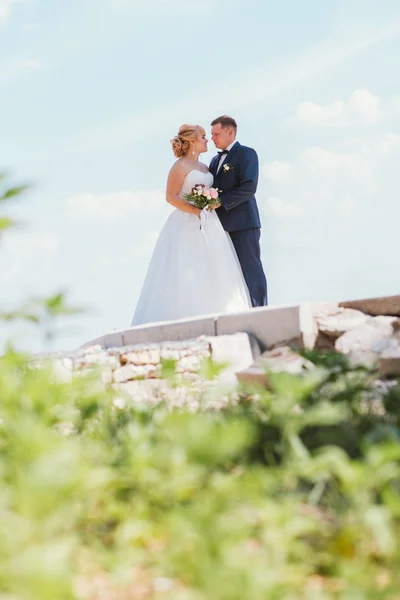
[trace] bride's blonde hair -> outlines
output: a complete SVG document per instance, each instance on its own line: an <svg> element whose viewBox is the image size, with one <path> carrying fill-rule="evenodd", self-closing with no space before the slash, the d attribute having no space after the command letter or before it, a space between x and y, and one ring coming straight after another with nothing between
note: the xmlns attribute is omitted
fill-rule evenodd
<svg viewBox="0 0 400 600"><path fill-rule="evenodd" d="M199 139L199 135L205 135L205 131L202 127L198 125L184 124L179 129L178 133L171 141L173 151L176 157L179 158L187 155L190 149L191 144Z"/></svg>

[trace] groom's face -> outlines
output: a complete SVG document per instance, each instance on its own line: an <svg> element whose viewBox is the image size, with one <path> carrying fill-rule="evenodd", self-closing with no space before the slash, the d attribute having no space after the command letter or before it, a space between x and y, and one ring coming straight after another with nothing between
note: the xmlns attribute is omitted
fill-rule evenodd
<svg viewBox="0 0 400 600"><path fill-rule="evenodd" d="M234 130L230 127L223 128L220 123L212 126L211 133L211 137L214 144L218 149L224 150L233 142L235 138L235 134Z"/></svg>

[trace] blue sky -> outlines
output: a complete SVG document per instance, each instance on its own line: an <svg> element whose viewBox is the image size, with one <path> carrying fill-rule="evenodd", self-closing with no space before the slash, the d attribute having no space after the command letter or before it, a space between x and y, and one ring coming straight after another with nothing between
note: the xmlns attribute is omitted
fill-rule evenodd
<svg viewBox="0 0 400 600"><path fill-rule="evenodd" d="M67 290L69 303L89 308L86 314L61 324L55 348L68 350L115 328L129 326L155 240L170 210L163 195L166 176L173 161L169 140L184 121L205 125L222 112L233 115L239 123L238 140L258 150L261 168L258 200L263 223L262 248L271 304L287 304L303 301L335 300L400 293L398 260L400 124L400 6L397 0L280 0L69 0L0 0L0 170L9 169L14 179L32 182L31 192L7 210L25 226L3 236L0 245L0 307L8 308L27 298ZM41 352L43 343L32 326L1 327L0 349L11 334L18 347ZM214 152L213 143L203 161L208 163Z"/></svg>

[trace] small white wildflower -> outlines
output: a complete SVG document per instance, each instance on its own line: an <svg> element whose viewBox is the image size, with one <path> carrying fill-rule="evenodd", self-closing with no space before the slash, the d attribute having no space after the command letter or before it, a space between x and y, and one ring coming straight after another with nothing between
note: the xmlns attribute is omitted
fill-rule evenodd
<svg viewBox="0 0 400 600"><path fill-rule="evenodd" d="M122 410L125 408L126 404L126 400L123 398L119 396L117 396L113 401L113 405L117 408L121 410Z"/></svg>
<svg viewBox="0 0 400 600"><path fill-rule="evenodd" d="M163 577L159 577L154 580L153 585L155 591L160 592L167 592L174 588L174 583L172 579L167 578Z"/></svg>
<svg viewBox="0 0 400 600"><path fill-rule="evenodd" d="M71 435L76 432L76 428L75 427L72 423L67 422L63 422L58 424L58 427L63 436L67 436Z"/></svg>

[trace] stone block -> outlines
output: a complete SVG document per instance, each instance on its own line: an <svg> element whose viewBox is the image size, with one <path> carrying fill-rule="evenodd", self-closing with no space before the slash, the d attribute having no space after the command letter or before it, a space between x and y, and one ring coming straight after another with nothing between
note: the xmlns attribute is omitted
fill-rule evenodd
<svg viewBox="0 0 400 600"><path fill-rule="evenodd" d="M268 378L264 368L254 365L253 365L245 369L241 370L236 373L237 380L241 383L257 385L264 387L268 387Z"/></svg>
<svg viewBox="0 0 400 600"><path fill-rule="evenodd" d="M389 296L372 298L347 301L339 303L339 306L347 308L353 308L373 316L383 315L394 316L400 316L400 295Z"/></svg>
<svg viewBox="0 0 400 600"><path fill-rule="evenodd" d="M156 366L152 365L135 365L131 364L129 365L125 365L114 370L113 375L113 380L117 383L121 383L126 382L130 380L134 380L155 378L157 374Z"/></svg>
<svg viewBox="0 0 400 600"><path fill-rule="evenodd" d="M105 348L107 348L120 347L124 345L123 342L123 331L125 330L117 330L104 335L104 344Z"/></svg>
<svg viewBox="0 0 400 600"><path fill-rule="evenodd" d="M208 336L215 336L215 320L214 316L206 316L188 320L182 320L167 322L163 322L133 327L125 330L122 335L123 341L123 345L129 345L149 343L158 343L166 341L181 341L196 338L203 335Z"/></svg>
<svg viewBox="0 0 400 600"><path fill-rule="evenodd" d="M234 381L236 376L236 372L245 369L251 365L253 361L253 356L252 349L249 337L246 333L237 333L233 335L223 335L216 337L210 338L211 353L212 359L217 363L223 363L227 364L227 368L222 371L219 377L221 381Z"/></svg>
<svg viewBox="0 0 400 600"><path fill-rule="evenodd" d="M381 377L400 377L400 347L392 349L384 351L381 355L378 362L379 373Z"/></svg>
<svg viewBox="0 0 400 600"><path fill-rule="evenodd" d="M365 323L353 328L349 330L339 337L335 343L335 347L337 351L349 356L350 360L353 365L365 365L371 367L375 366L379 357L385 350L389 350L396 346L397 342L394 336L393 323L396 317L384 316L378 316L374 317L369 317Z"/></svg>
<svg viewBox="0 0 400 600"><path fill-rule="evenodd" d="M302 374L315 368L314 364L304 358L287 346L282 346L269 351L264 352L257 361L247 368L237 372L236 376L239 382L244 383L249 383L258 384L267 387L269 386L268 371L277 372L284 372L296 375Z"/></svg>
<svg viewBox="0 0 400 600"><path fill-rule="evenodd" d="M239 332L245 332L254 336L259 342L263 350L270 348L275 345L285 343L293 340L301 346L303 345L303 333L301 329L300 318L300 309L298 305L293 306L272 307L259 307L239 313L219 315L216 321L216 332L217 336L232 334Z"/></svg>

